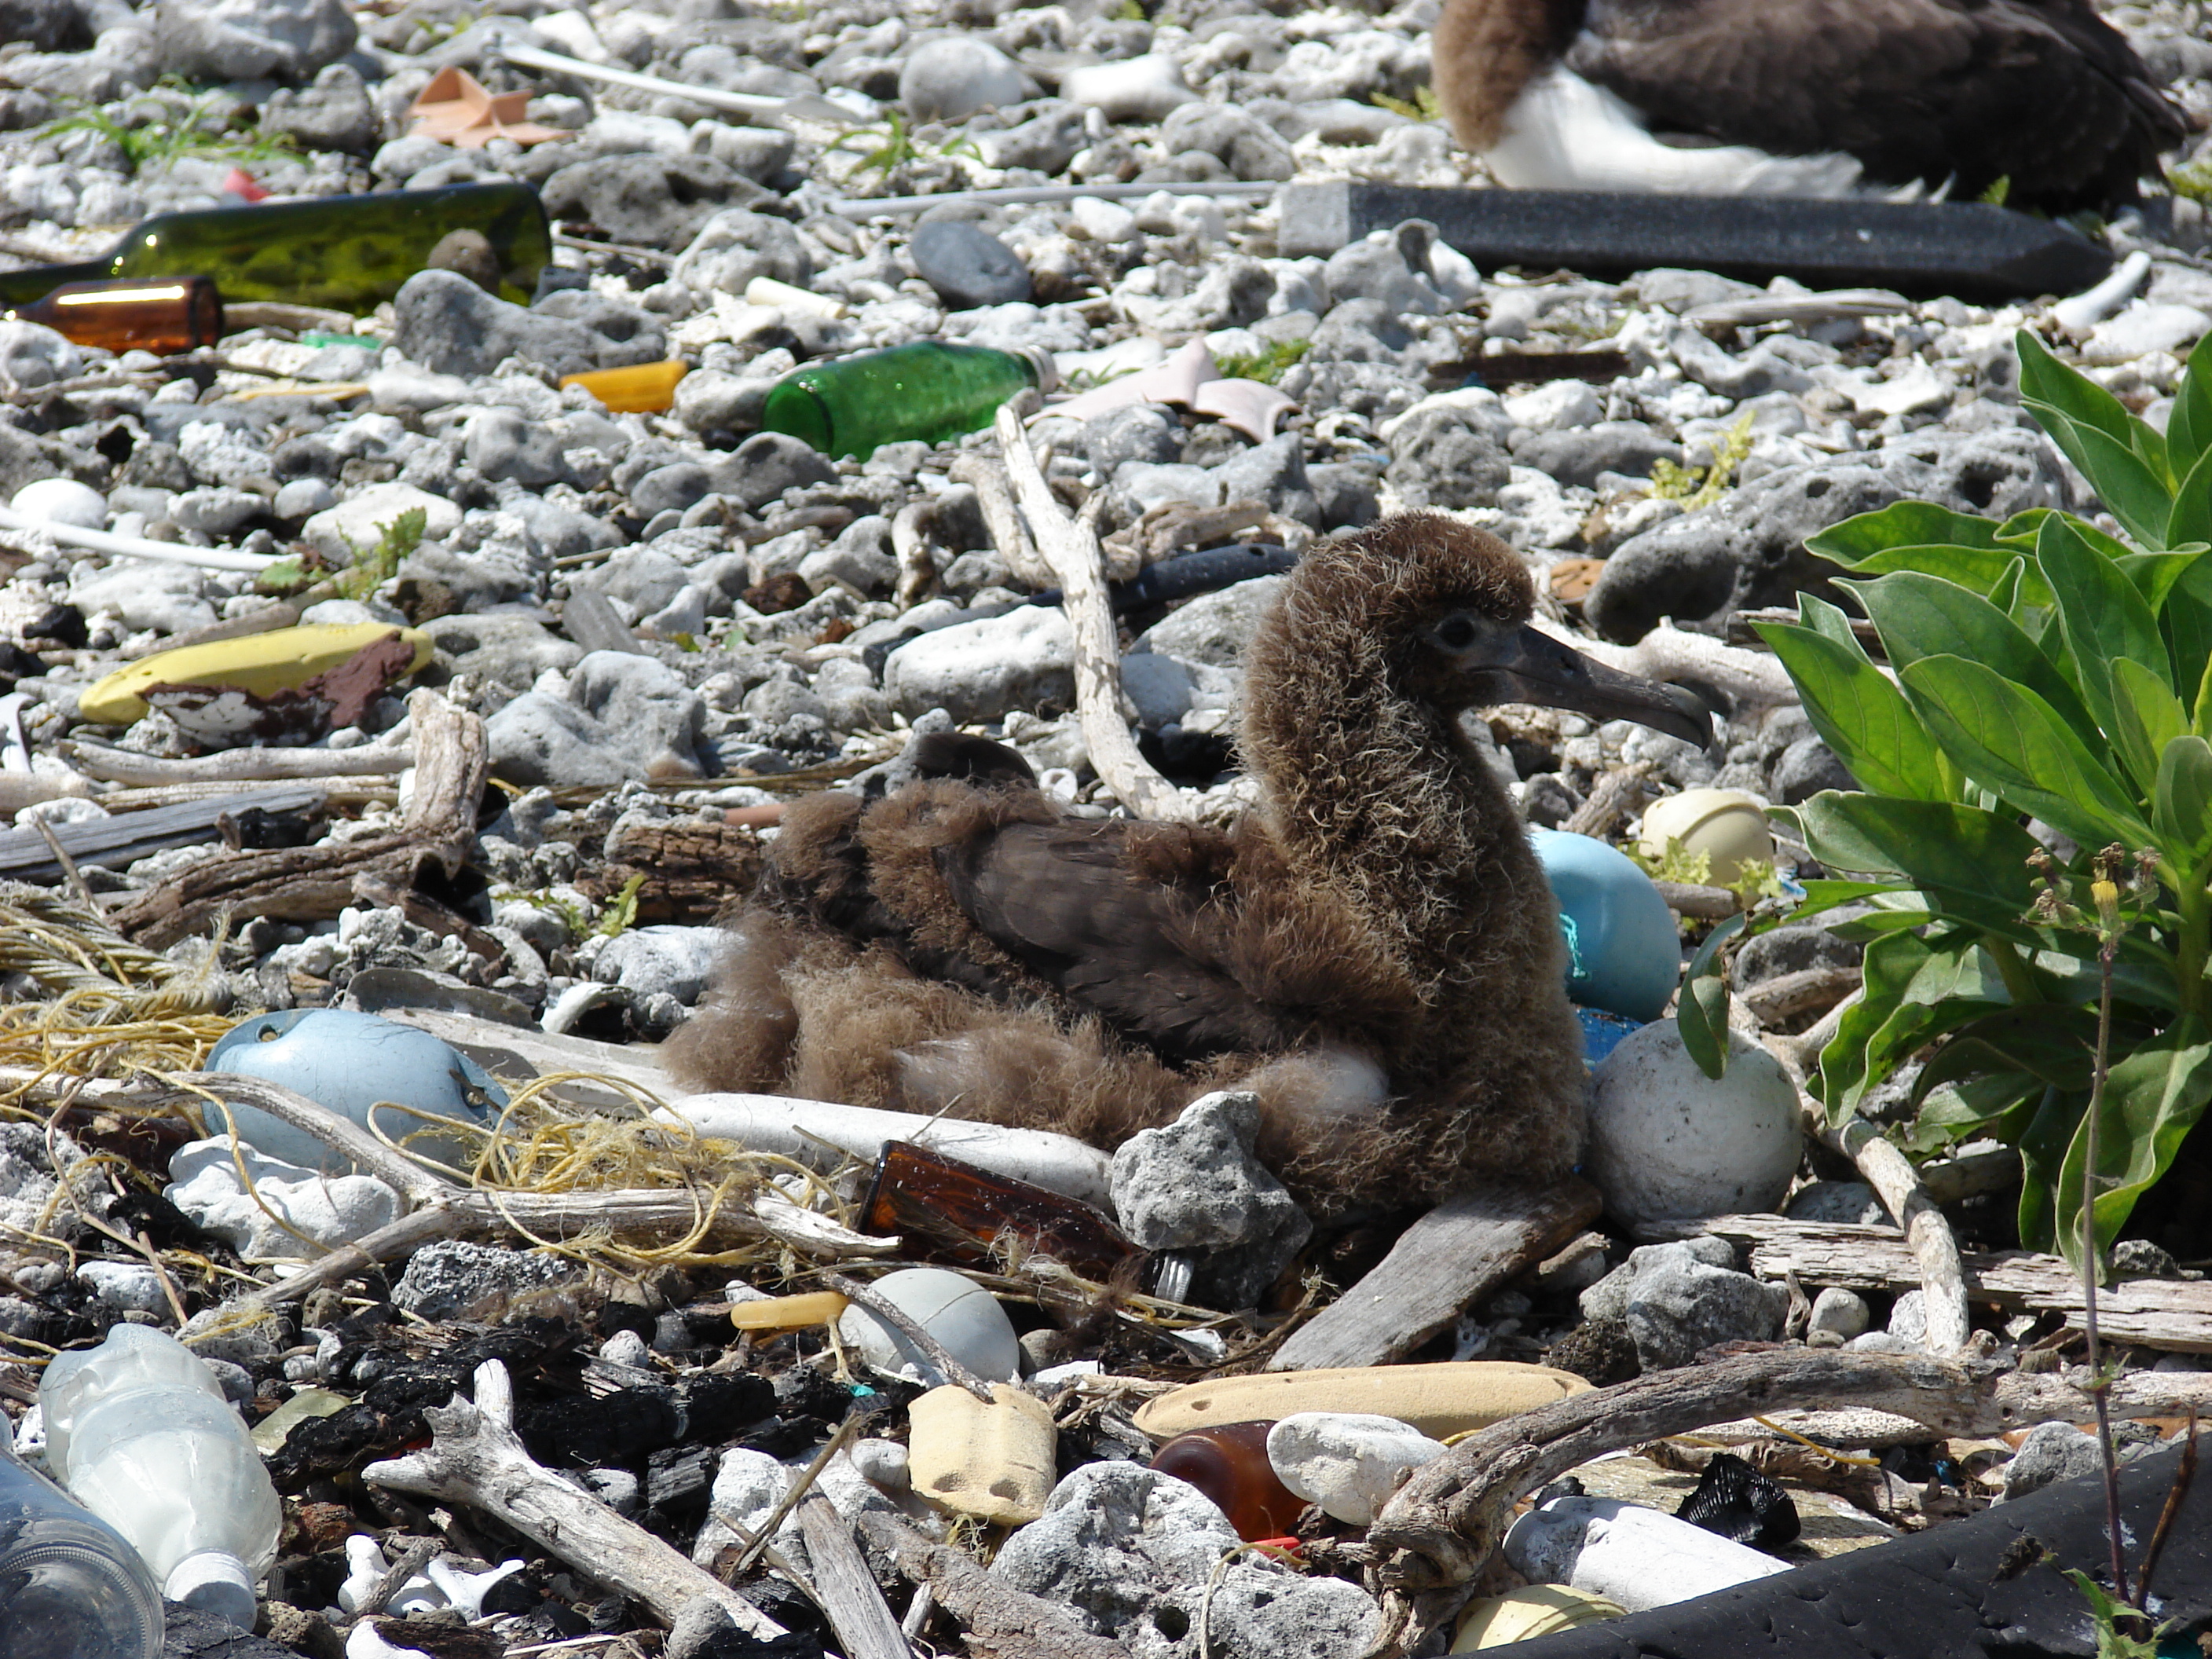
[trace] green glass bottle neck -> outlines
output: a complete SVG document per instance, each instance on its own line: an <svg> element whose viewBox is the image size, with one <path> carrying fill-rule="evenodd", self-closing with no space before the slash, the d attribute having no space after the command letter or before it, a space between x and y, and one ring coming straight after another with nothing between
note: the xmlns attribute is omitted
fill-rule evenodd
<svg viewBox="0 0 2212 1659"><path fill-rule="evenodd" d="M20 270L0 272L0 310L13 310L35 303L58 287L66 283L103 280L114 274L115 255L112 254L97 259L57 265L39 266Z"/></svg>

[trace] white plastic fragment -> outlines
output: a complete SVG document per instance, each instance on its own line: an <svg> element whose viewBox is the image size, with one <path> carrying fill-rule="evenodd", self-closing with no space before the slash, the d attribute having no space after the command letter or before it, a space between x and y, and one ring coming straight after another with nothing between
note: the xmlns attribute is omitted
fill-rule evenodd
<svg viewBox="0 0 2212 1659"><path fill-rule="evenodd" d="M1332 1517L1354 1526L1370 1526L1411 1473L1444 1454L1447 1447L1399 1419L1371 1413L1310 1412L1293 1414L1277 1422L1267 1435L1267 1456L1278 1477L1294 1495L1320 1505Z"/></svg>
<svg viewBox="0 0 2212 1659"><path fill-rule="evenodd" d="M251 554L226 548L197 548L90 529L0 507L0 530L46 535L56 542L113 556L126 556L220 570L259 573L278 562L277 556Z"/></svg>
<svg viewBox="0 0 2212 1659"><path fill-rule="evenodd" d="M1605 1598L1632 1613L1687 1600L1788 1570L1787 1563L1662 1512L1616 1499L1571 1496L1553 1500L1521 1517L1509 1531L1502 1547L1510 1564L1532 1581L1562 1583Z"/></svg>

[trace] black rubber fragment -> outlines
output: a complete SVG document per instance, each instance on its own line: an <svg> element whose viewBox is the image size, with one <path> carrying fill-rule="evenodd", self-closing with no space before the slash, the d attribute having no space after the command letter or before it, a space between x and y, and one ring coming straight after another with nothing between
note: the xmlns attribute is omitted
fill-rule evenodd
<svg viewBox="0 0 2212 1659"><path fill-rule="evenodd" d="M1516 1644L1514 1659L1880 1659L2088 1658L2096 1651L2084 1600L2057 1567L2080 1567L2102 1580L2098 1565L2107 1559L2100 1474L2053 1484L2023 1498L1875 1547L1693 1600ZM2154 1615L2179 1624L2183 1650L2194 1650L2193 1634L2212 1617L2212 1479L2202 1468L2185 1495L2151 1587ZM2121 1468L2123 1528L2132 1573L2166 1504L2183 1448L2176 1443Z"/></svg>
<svg viewBox="0 0 2212 1659"><path fill-rule="evenodd" d="M1126 614L1157 609L1175 600L1218 590L1255 576L1287 572L1296 563L1296 556L1277 544L1246 543L1181 554L1148 567L1129 580L1109 584L1109 602L1115 613ZM1025 600L1031 605L1056 605L1061 603L1062 592L1056 587L1040 591Z"/></svg>
<svg viewBox="0 0 2212 1659"><path fill-rule="evenodd" d="M1757 1548L1767 1548L1790 1542L1799 1536L1802 1523L1793 1499L1779 1484L1732 1453L1717 1453L1707 1465L1698 1485L1676 1510L1676 1516L1731 1540Z"/></svg>

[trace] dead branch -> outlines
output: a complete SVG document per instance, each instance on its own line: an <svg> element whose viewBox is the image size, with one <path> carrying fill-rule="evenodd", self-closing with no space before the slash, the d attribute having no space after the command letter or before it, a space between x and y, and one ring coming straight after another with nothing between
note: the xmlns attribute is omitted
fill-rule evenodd
<svg viewBox="0 0 2212 1659"><path fill-rule="evenodd" d="M330 921L355 899L357 882L412 887L431 862L449 877L459 873L474 840L477 805L488 776L488 746L481 718L448 703L434 691L418 689L409 699L415 759L415 789L398 831L331 846L228 853L196 864L133 900L112 918L118 930L156 950L204 933L227 912L295 921Z"/></svg>
<svg viewBox="0 0 2212 1659"><path fill-rule="evenodd" d="M939 1605L967 1631L967 1650L977 1659L1128 1659L1122 1645L1085 1631L1063 1607L1008 1586L972 1558L948 1546L932 1543L898 1517L878 1510L861 1515L857 1524L868 1540L892 1557L902 1576L933 1595Z"/></svg>
<svg viewBox="0 0 2212 1659"><path fill-rule="evenodd" d="M895 602L902 611L919 603L938 575L922 529L934 508L933 501L923 499L908 504L892 521L891 538L898 568Z"/></svg>
<svg viewBox="0 0 2212 1659"><path fill-rule="evenodd" d="M641 1603L665 1622L672 1622L697 1596L711 1596L744 1632L769 1640L786 1632L738 1592L722 1584L658 1538L535 1462L512 1428L512 1386L502 1364L493 1359L477 1368L474 1401L456 1395L447 1407L425 1409L434 1438L428 1449L370 1464L362 1473L369 1483L473 1507L494 1516L577 1570Z"/></svg>
<svg viewBox="0 0 2212 1659"><path fill-rule="evenodd" d="M1006 562L1012 575L1035 591L1052 586L1057 578L1030 541L1006 471L972 453L955 461L949 475L953 482L967 483L976 490L979 509L994 546Z"/></svg>
<svg viewBox="0 0 2212 1659"><path fill-rule="evenodd" d="M1742 994L1744 1002L1762 1024L1772 1024L1832 1006L1861 986L1862 975L1859 968L1814 968L1783 975L1746 989Z"/></svg>
<svg viewBox="0 0 2212 1659"><path fill-rule="evenodd" d="M845 1518L817 1491L810 1493L798 1507L797 1518L813 1569L815 1595L848 1659L913 1659L913 1652L896 1616L891 1613Z"/></svg>
<svg viewBox="0 0 2212 1659"><path fill-rule="evenodd" d="M1645 1376L1626 1383L1577 1395L1500 1422L1468 1437L1411 1476L1368 1533L1373 1577L1385 1594L1385 1629L1401 1644L1416 1617L1412 1597L1465 1584L1489 1563L1520 1498L1596 1456L1751 1413L1857 1405L1907 1417L1944 1436L1991 1432L2001 1419L1987 1382L1964 1364L1930 1358L1793 1349L1751 1353Z"/></svg>
<svg viewBox="0 0 2212 1659"><path fill-rule="evenodd" d="M1964 1350L1971 1334L1964 1270L1949 1224L1929 1195L1908 1158L1856 1115L1840 1126L1831 1126L1814 1102L1805 1101L1810 1126L1823 1142L1849 1157L1902 1227L1917 1263L1926 1310L1928 1345L1934 1352L1956 1353Z"/></svg>
<svg viewBox="0 0 2212 1659"><path fill-rule="evenodd" d="M105 781L138 786L335 778L397 775L414 764L412 746L372 744L345 750L254 747L234 749L190 759L173 759L140 755L79 739L62 741L57 748L85 774Z"/></svg>
<svg viewBox="0 0 2212 1659"><path fill-rule="evenodd" d="M1197 816L1189 797L1163 777L1139 752L1123 714L1117 633L1103 577L1102 552L1090 520L1073 518L1060 507L1030 450L1015 406L1012 401L1000 409L995 424L1009 476L1062 593L1062 605L1073 639L1078 714L1092 766L1106 786L1133 816L1155 821L1188 822Z"/></svg>

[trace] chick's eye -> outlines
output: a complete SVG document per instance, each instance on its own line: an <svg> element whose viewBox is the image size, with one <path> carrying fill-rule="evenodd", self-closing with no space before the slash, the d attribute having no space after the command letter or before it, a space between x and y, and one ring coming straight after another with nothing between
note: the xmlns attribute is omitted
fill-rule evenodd
<svg viewBox="0 0 2212 1659"><path fill-rule="evenodd" d="M1450 650L1463 650L1473 643L1476 636L1476 630L1472 622L1464 616L1453 616L1443 621L1437 628L1435 637L1440 644Z"/></svg>

